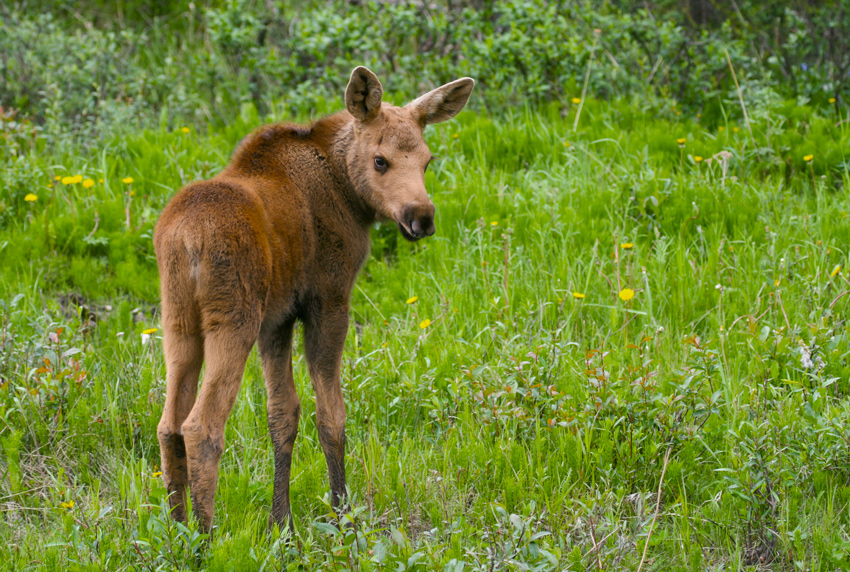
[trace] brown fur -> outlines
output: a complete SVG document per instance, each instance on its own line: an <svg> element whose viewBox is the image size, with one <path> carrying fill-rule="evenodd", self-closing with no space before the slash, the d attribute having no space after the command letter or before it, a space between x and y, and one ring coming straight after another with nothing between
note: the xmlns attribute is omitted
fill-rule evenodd
<svg viewBox="0 0 850 572"><path fill-rule="evenodd" d="M186 487L191 489L194 512L203 530L211 529L219 461L224 448L224 427L237 396L249 351L258 342L268 395L268 424L275 454L275 478L271 522L290 523L289 480L292 453L301 407L292 378L291 347L295 320L303 321L306 360L316 397L316 424L328 466L333 503L340 508L345 492L345 408L340 383L341 356L348 327L348 303L354 281L369 252L369 227L376 220L393 219L406 239L415 240L434 233L434 208L424 187L424 173L431 156L422 136L426 124L449 119L464 107L475 82L466 77L424 95L404 108L381 103L382 86L373 73L363 67L355 69L346 92L346 111L322 119L308 127L284 124L261 127L240 144L228 166L214 178L188 185L173 198L162 213L154 238L161 280L162 318L167 376L167 397L158 430L164 479L175 519L186 520ZM199 393L197 388L201 365L206 360L206 371Z"/></svg>

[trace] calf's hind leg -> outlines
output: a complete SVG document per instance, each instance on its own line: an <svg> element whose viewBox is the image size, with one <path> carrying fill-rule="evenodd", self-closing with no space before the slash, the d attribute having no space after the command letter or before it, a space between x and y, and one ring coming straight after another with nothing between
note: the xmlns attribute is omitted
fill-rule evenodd
<svg viewBox="0 0 850 572"><path fill-rule="evenodd" d="M186 488L188 481L188 472L185 445L181 426L194 405L198 381L203 358L203 340L199 334L186 334L170 326L166 317L163 321L164 335L164 352L167 366L166 383L166 400L157 433L161 451L161 467L164 483L169 494L169 501L172 516L175 520L186 522Z"/></svg>
<svg viewBox="0 0 850 572"><path fill-rule="evenodd" d="M197 400L182 428L188 461L190 491L194 513L202 530L209 531L212 526L215 492L217 484L219 463L224 447L224 429L239 390L247 359L257 335L258 326L244 324L239 327L220 327L206 335L204 346L206 370Z"/></svg>

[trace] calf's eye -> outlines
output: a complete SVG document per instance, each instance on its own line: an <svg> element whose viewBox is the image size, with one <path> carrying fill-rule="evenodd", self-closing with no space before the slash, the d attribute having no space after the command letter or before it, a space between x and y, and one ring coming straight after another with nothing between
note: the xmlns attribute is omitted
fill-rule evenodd
<svg viewBox="0 0 850 572"><path fill-rule="evenodd" d="M385 158L379 156L374 158L374 163L376 170L383 172L387 169L389 165Z"/></svg>

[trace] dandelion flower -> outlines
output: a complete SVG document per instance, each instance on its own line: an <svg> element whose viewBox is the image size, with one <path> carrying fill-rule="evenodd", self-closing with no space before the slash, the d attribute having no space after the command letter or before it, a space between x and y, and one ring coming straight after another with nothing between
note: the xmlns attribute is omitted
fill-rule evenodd
<svg viewBox="0 0 850 572"><path fill-rule="evenodd" d="M418 301L418 296L413 296L408 299L407 299L405 303L408 304L413 304Z"/></svg>
<svg viewBox="0 0 850 572"><path fill-rule="evenodd" d="M491 224L491 226L497 226L498 224L498 222L497 221L493 221L489 224Z"/></svg>
<svg viewBox="0 0 850 572"><path fill-rule="evenodd" d="M737 133L739 131L738 127L733 127L733 132Z"/></svg>
<svg viewBox="0 0 850 572"><path fill-rule="evenodd" d="M72 184L74 180L74 177L70 176L66 176L61 178L61 180L62 184L67 185Z"/></svg>
<svg viewBox="0 0 850 572"><path fill-rule="evenodd" d="M780 280L778 279L777 278L774 282L774 286L777 287L780 285Z"/></svg>
<svg viewBox="0 0 850 572"><path fill-rule="evenodd" d="M836 265L834 269L832 271L830 275L831 277L835 277L840 271L841 270L841 266L840 265Z"/></svg>
<svg viewBox="0 0 850 572"><path fill-rule="evenodd" d="M582 102L581 98L576 97L572 98L572 104L578 104Z"/></svg>
<svg viewBox="0 0 850 572"><path fill-rule="evenodd" d="M623 249L627 250L633 248L633 243L621 243L620 246Z"/></svg>
<svg viewBox="0 0 850 572"><path fill-rule="evenodd" d="M83 181L83 176L81 175L76 175L71 178L72 185L73 184L79 183Z"/></svg>
<svg viewBox="0 0 850 572"><path fill-rule="evenodd" d="M424 329L428 327L431 323L431 321L430 319L426 319L422 321L421 321L419 325L420 329Z"/></svg>
<svg viewBox="0 0 850 572"><path fill-rule="evenodd" d="M566 141L564 141L563 144L564 147L567 148L571 146L570 142Z"/></svg>
<svg viewBox="0 0 850 572"><path fill-rule="evenodd" d="M126 177L122 179L122 182L126 184L132 184L134 181L135 180L131 177Z"/></svg>
<svg viewBox="0 0 850 572"><path fill-rule="evenodd" d="M694 161L697 163L701 162L703 159L703 157L699 156L694 156Z"/></svg>
<svg viewBox="0 0 850 572"><path fill-rule="evenodd" d="M62 176L58 175L57 174L54 178L55 181L60 181L62 180Z"/></svg>
<svg viewBox="0 0 850 572"><path fill-rule="evenodd" d="M151 474L152 479L153 478L161 477L162 473L161 471L157 471Z"/></svg>
<svg viewBox="0 0 850 572"><path fill-rule="evenodd" d="M631 300L635 295L635 291L629 288L625 288L619 292L619 296L621 300L627 301Z"/></svg>
<svg viewBox="0 0 850 572"><path fill-rule="evenodd" d="M803 157L803 160L806 162L811 162L815 156L810 154Z"/></svg>
<svg viewBox="0 0 850 572"><path fill-rule="evenodd" d="M38 196L32 193L28 193L23 199L27 202L33 202L37 200Z"/></svg>
<svg viewBox="0 0 850 572"><path fill-rule="evenodd" d="M458 133L454 133L456 134L453 134L453 138L456 139L460 138Z"/></svg>
<svg viewBox="0 0 850 572"><path fill-rule="evenodd" d="M101 177L98 181L99 183L103 183L104 181L103 177L102 179Z"/></svg>
<svg viewBox="0 0 850 572"><path fill-rule="evenodd" d="M93 179L85 179L82 183L84 188L89 188L93 187L95 183Z"/></svg>
<svg viewBox="0 0 850 572"><path fill-rule="evenodd" d="M181 130L184 134L186 134L190 133L191 129L188 127L182 127Z"/></svg>
<svg viewBox="0 0 850 572"><path fill-rule="evenodd" d="M725 131L725 127L723 126L719 126L718 129L718 131L723 132L721 131Z"/></svg>
<svg viewBox="0 0 850 572"><path fill-rule="evenodd" d="M75 502L72 500L68 500L70 501L60 503L60 507L67 510L73 509Z"/></svg>
<svg viewBox="0 0 850 572"><path fill-rule="evenodd" d="M830 104L832 104L836 102L836 98L830 98L829 101Z"/></svg>
<svg viewBox="0 0 850 572"><path fill-rule="evenodd" d="M143 331L142 334L146 335L150 335L157 332L158 330L158 328L150 328Z"/></svg>
<svg viewBox="0 0 850 572"><path fill-rule="evenodd" d="M680 145L680 146L685 144L686 143L686 139L684 138L680 138L676 140L677 144Z"/></svg>
<svg viewBox="0 0 850 572"><path fill-rule="evenodd" d="M573 292L572 295L574 298L579 299L583 299L587 296L583 293L577 292Z"/></svg>

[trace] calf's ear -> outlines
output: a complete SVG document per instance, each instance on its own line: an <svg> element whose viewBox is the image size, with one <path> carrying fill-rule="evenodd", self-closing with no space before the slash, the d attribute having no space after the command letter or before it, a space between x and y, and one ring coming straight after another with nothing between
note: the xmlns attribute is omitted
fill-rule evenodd
<svg viewBox="0 0 850 572"><path fill-rule="evenodd" d="M452 118L464 108L467 103L475 84L473 78L465 77L448 83L425 94L405 106L416 115L422 126L442 122Z"/></svg>
<svg viewBox="0 0 850 572"><path fill-rule="evenodd" d="M353 70L345 94L345 104L348 111L362 123L373 119L380 113L383 90L382 86L376 75L366 67L360 66Z"/></svg>

